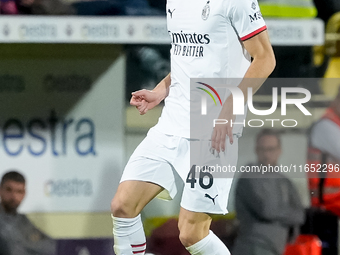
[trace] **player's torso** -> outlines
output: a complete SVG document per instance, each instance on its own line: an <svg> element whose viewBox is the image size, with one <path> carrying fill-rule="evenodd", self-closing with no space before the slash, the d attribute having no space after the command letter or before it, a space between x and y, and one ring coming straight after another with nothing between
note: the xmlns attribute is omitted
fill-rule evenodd
<svg viewBox="0 0 340 255"><path fill-rule="evenodd" d="M190 85L190 78L236 78L243 77L249 65L249 61L244 53L243 45L239 39L238 35L234 28L230 18L230 3L240 0L167 0L167 20L168 30L171 41L171 83L169 95L165 100L165 106L158 125L165 133L178 135L185 137L189 137L190 117L190 101L193 101Z"/></svg>
<svg viewBox="0 0 340 255"><path fill-rule="evenodd" d="M181 61L190 61L210 58L218 55L210 51L213 46L216 53L221 49L217 45L226 45L227 41L227 35L228 21L225 16L224 0L167 0L167 13L168 31L171 38L172 49L171 50L172 57L177 58L181 58Z"/></svg>
<svg viewBox="0 0 340 255"><path fill-rule="evenodd" d="M243 63L247 60L244 51L243 46L239 39L238 35L233 26L230 16L230 8L232 2L238 0L167 0L167 17L168 31L171 41L171 50L172 72L174 75L174 82L186 83L189 81L184 81L184 77L188 78L215 78L242 77L248 66Z"/></svg>
<svg viewBox="0 0 340 255"><path fill-rule="evenodd" d="M204 50L205 46L219 42L225 41L227 19L226 21L223 5L223 0L180 0L167 0L167 11L168 31L171 38L172 46L180 46L181 49L172 48L172 53L177 56L180 55L190 57L203 57L205 53L201 51L188 50L188 47L196 47Z"/></svg>

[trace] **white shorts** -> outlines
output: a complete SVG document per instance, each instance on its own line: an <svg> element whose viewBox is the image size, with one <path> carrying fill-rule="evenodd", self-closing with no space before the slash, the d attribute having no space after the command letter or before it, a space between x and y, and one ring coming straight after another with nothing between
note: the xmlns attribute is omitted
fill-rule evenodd
<svg viewBox="0 0 340 255"><path fill-rule="evenodd" d="M221 153L220 157L216 157L209 152L210 146L209 141L191 140L186 138L164 134L152 127L148 132L147 136L136 149L130 158L124 170L121 181L135 180L151 182L159 185L165 189L156 197L163 199L170 200L175 197L180 180L185 183L180 206L190 211L217 214L223 214L227 213L227 206L232 180L232 174L228 173L228 178L218 175L216 176L204 171L200 172L196 166L216 166L216 164L236 167L238 155L238 139L234 135L234 141L233 145L226 141L226 153ZM193 155L190 155L190 146L193 148L199 148L198 154L195 149L191 150Z"/></svg>

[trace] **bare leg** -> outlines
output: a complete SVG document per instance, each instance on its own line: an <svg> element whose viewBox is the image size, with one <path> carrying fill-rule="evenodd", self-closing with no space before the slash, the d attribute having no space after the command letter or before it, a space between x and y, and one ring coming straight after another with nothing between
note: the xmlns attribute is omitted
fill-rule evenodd
<svg viewBox="0 0 340 255"><path fill-rule="evenodd" d="M111 211L114 217L131 218L135 217L140 214L141 210L156 196L164 189L156 184L148 182L138 181L125 181L120 183L118 187L117 191L111 203Z"/></svg>

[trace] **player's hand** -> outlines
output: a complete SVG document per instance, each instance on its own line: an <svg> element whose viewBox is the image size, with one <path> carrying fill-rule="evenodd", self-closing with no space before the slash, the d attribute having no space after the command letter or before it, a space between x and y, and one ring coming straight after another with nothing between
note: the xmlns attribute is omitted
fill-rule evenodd
<svg viewBox="0 0 340 255"><path fill-rule="evenodd" d="M213 130L212 136L211 139L211 151L213 155L217 154L218 156L221 151L224 152L226 149L226 138L228 137L230 144L233 144L233 132L231 122L232 121L234 122L236 116L234 115L233 114L233 108L232 103L226 102L222 109L222 110L218 118L219 119L227 120L228 122L224 124L216 124Z"/></svg>
<svg viewBox="0 0 340 255"><path fill-rule="evenodd" d="M132 93L132 97L130 101L131 106L136 106L137 109L141 115L143 115L149 110L153 108L161 102L160 96L156 92L148 90L143 89Z"/></svg>

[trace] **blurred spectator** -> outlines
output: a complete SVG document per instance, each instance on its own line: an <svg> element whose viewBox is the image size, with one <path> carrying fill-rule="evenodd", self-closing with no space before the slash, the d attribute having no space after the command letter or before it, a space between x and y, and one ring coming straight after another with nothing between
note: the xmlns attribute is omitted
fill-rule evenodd
<svg viewBox="0 0 340 255"><path fill-rule="evenodd" d="M281 142L279 134L275 131L271 129L264 129L258 133L256 140L256 145L255 150L257 157L257 162L254 164L250 164L259 166L262 165L266 166L270 165L275 167L278 163L279 158L282 152L281 147Z"/></svg>
<svg viewBox="0 0 340 255"><path fill-rule="evenodd" d="M319 121L314 124L311 129L310 135L308 152L309 174L309 184L312 197L312 205L315 206L324 208L339 216L340 216L340 140L340 87L338 93L338 94Z"/></svg>
<svg viewBox="0 0 340 255"><path fill-rule="evenodd" d="M283 254L287 242L293 242L299 233L299 227L304 223L304 210L297 191L291 181L279 172L270 171L263 173L260 168L256 168L260 170L242 174L236 185L235 200L236 212L239 223L239 231L232 254L235 255L279 255ZM277 133L269 129L265 129L257 135L256 152L258 156L257 166L266 167L275 167L281 152L280 139Z"/></svg>
<svg viewBox="0 0 340 255"><path fill-rule="evenodd" d="M0 255L10 255L10 252L7 244L6 241L0 238Z"/></svg>
<svg viewBox="0 0 340 255"><path fill-rule="evenodd" d="M308 216L306 224L302 228L303 232L316 235L322 240L322 255L329 255L338 254L339 246L339 231L338 224L340 213L340 122L340 89L337 95L323 116L317 122L312 125L309 135L309 144L307 160L307 164L304 166L309 178L309 186L312 206L308 211L307 216Z"/></svg>
<svg viewBox="0 0 340 255"><path fill-rule="evenodd" d="M68 15L75 14L75 10L69 5L65 4L60 0L0 0L0 6L1 14L20 14L27 15L25 14L42 15Z"/></svg>
<svg viewBox="0 0 340 255"><path fill-rule="evenodd" d="M17 213L17 210L25 196L25 179L19 172L11 171L3 175L0 185L0 196L1 200L0 207L0 243L6 243L9 252L7 251L6 255L53 255L56 251L56 242L48 237L34 226L25 215ZM1 249L4 247L0 247L0 254L2 253Z"/></svg>

